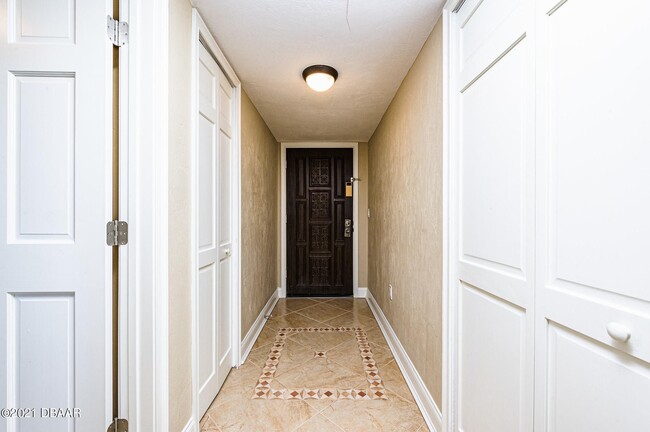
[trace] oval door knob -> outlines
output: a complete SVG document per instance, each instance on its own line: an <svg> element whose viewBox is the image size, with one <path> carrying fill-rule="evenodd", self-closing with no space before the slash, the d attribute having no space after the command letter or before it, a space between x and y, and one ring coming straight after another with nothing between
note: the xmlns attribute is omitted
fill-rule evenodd
<svg viewBox="0 0 650 432"><path fill-rule="evenodd" d="M617 341L622 342L627 342L631 336L631 332L629 328L619 323L615 322L608 323L606 328L608 333L611 338Z"/></svg>

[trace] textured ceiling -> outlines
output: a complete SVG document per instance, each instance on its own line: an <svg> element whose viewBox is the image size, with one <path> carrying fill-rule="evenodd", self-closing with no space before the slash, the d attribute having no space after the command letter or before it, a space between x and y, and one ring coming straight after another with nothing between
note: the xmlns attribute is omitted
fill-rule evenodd
<svg viewBox="0 0 650 432"><path fill-rule="evenodd" d="M193 0L195 5L242 82L246 91L278 141L368 141L433 27L443 5L444 0ZM327 64L336 68L340 74L336 84L327 92L317 93L307 87L301 76L303 69L311 64Z"/></svg>

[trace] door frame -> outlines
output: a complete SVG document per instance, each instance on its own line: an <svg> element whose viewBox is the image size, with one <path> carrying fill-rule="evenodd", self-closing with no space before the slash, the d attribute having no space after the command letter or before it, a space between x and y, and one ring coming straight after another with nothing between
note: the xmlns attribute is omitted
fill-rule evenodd
<svg viewBox="0 0 650 432"><path fill-rule="evenodd" d="M192 321L192 414L195 425L201 420L199 409L198 324L198 255L197 251L198 235L198 142L199 77L199 53L202 40L233 87L233 123L231 174L231 191L232 207L231 211L232 231L231 282L231 321L232 367L239 367L241 363L241 212L241 99L242 88L241 82L216 42L196 8L192 8L192 93L191 186L191 262L192 270L191 287Z"/></svg>
<svg viewBox="0 0 650 432"><path fill-rule="evenodd" d="M453 30L454 10L458 5L462 6L465 0L448 0L442 9L443 31L443 54L442 58L443 80L443 155L442 163L443 199L443 254L443 291L442 295L443 305L443 326L442 409L443 431L453 431L457 429L457 403L458 381L457 363L458 355L458 275L455 261L458 253L458 214L459 186L458 179L459 167L458 163L460 155L456 146L457 131L454 127L455 112L457 104L453 97L455 84L453 64L458 50L458 41Z"/></svg>
<svg viewBox="0 0 650 432"><path fill-rule="evenodd" d="M120 131L119 218L129 222L130 233L128 245L119 247L119 307L122 312L119 322L119 417L129 420L129 430L139 431L153 430L167 432L169 428L169 404L168 277L168 51L169 9L166 0L120 0L120 20L129 23L129 43L119 48L119 113Z"/></svg>
<svg viewBox="0 0 650 432"><path fill-rule="evenodd" d="M286 226L287 216L286 207L287 203L286 188L286 170L287 166L286 151L289 148L321 149L342 148L353 148L353 177L359 177L358 156L358 142L281 142L281 180L280 185L281 197L280 222L281 244L281 277L280 298L286 298L287 282L287 251ZM353 216L355 223L355 228L353 232L353 296L356 298L365 298L367 289L359 287L359 237L358 233L359 229L359 194L357 185L356 193L353 193ZM367 181L367 178L360 181Z"/></svg>

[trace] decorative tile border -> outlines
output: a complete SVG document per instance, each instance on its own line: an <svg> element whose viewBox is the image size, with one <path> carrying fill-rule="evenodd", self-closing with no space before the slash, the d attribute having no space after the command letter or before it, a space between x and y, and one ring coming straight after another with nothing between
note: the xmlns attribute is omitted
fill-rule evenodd
<svg viewBox="0 0 650 432"><path fill-rule="evenodd" d="M252 397L254 399L276 399L293 400L316 399L329 399L336 400L343 399L356 400L387 399L386 392L369 343L365 332L361 327L309 328L280 328L276 335L275 341L270 351ZM294 389L271 389L271 384L274 378L287 337L293 334L303 332L354 332L358 345L361 358L369 385L368 389L335 389L331 388L311 389L304 388ZM314 358L327 358L327 351L316 351Z"/></svg>

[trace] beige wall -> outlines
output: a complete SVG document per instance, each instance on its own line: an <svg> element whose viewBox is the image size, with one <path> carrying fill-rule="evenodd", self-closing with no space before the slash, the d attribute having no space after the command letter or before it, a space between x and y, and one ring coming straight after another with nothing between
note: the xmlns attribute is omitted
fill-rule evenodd
<svg viewBox="0 0 650 432"><path fill-rule="evenodd" d="M192 415L192 346L191 323L191 235L191 174L190 170L191 154L191 8L189 0L169 0L169 119L168 123L169 153L169 331L169 419L170 431L181 431Z"/></svg>
<svg viewBox="0 0 650 432"><path fill-rule="evenodd" d="M191 173L190 169L191 155L191 3L187 0L170 0L169 27L169 157L169 387L169 413L170 431L181 431L192 415L192 399L191 270ZM278 224L279 145L244 91L242 97L242 281L242 337L247 332L277 285L276 265L278 258Z"/></svg>
<svg viewBox="0 0 650 432"><path fill-rule="evenodd" d="M438 406L442 405L442 153L442 23L439 21L402 84L369 143L370 194L369 247L369 288L387 317ZM393 301L388 300L388 283L393 284Z"/></svg>
<svg viewBox="0 0 650 432"><path fill-rule="evenodd" d="M242 144L241 148L242 184L241 197L242 209L242 336L245 336L266 303L278 286L277 264L279 253L278 230L279 225L278 210L279 156L279 145L246 93L242 91Z"/></svg>
<svg viewBox="0 0 650 432"><path fill-rule="evenodd" d="M368 287L368 219L367 215L368 205L368 189L369 185L368 168L368 143L360 142L358 145L358 176L361 180L358 184L358 189L359 197L358 201L359 209L359 220L354 223L358 231L359 249L359 255L358 259L359 265L359 287Z"/></svg>

